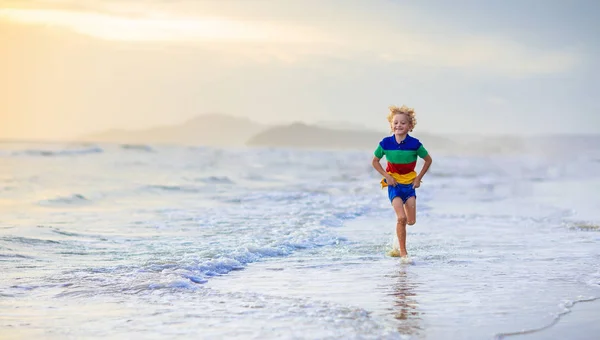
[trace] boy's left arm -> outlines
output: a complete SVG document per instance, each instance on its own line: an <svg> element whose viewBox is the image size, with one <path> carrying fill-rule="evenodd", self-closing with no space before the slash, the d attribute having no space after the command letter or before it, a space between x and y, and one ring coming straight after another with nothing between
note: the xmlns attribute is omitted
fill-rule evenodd
<svg viewBox="0 0 600 340"><path fill-rule="evenodd" d="M424 164L420 172L414 180L413 182L413 186L415 189L420 187L420 185L422 178L428 170L431 164L432 164L432 160L431 156L428 154L423 158L424 160Z"/></svg>

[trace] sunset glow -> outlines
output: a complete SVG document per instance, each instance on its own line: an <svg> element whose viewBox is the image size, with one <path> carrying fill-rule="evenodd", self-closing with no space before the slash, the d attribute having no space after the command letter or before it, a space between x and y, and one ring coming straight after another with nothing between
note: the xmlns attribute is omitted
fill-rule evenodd
<svg viewBox="0 0 600 340"><path fill-rule="evenodd" d="M292 121L337 123L346 119L349 124L383 130L379 114L390 104L407 104L423 113L419 123L434 134L468 130L480 133L500 133L597 132L600 124L596 91L600 77L598 63L597 14L600 6L590 3L578 6L557 2L547 6L543 12L528 2L474 2L467 4L387 1L323 0L274 1L270 0L143 0L0 0L0 139L68 139L108 129L134 130L177 124L206 113L220 113L244 117L267 125Z"/></svg>
<svg viewBox="0 0 600 340"><path fill-rule="evenodd" d="M289 31L265 22L239 21L214 17L179 18L165 17L131 17L117 16L99 13L49 9L0 9L0 19L7 19L14 22L62 27L70 29L81 34L103 39L125 41L190 41L247 42L271 42L297 40L302 39L301 35Z"/></svg>

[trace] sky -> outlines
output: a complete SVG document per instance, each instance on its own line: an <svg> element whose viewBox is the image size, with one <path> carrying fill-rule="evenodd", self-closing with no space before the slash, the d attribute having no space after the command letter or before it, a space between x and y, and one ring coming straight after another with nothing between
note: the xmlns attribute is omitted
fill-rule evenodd
<svg viewBox="0 0 600 340"><path fill-rule="evenodd" d="M177 124L206 113L221 113L250 119L264 124L284 124L298 121L331 124L388 131L386 116L389 105L405 105L415 108L418 123L415 131L446 134L467 133L491 134L600 133L600 22L600 1L524 0L491 1L295 0L0 0L0 139L39 139L62 140L110 129L137 129Z"/></svg>

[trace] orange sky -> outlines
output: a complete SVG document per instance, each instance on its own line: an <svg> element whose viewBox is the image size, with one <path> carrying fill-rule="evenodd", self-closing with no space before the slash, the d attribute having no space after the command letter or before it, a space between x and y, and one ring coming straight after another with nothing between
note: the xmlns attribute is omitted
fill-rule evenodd
<svg viewBox="0 0 600 340"><path fill-rule="evenodd" d="M598 106L589 91L597 82L595 62L589 57L598 45L584 31L586 8L577 13L579 20L556 24L554 12L549 10L534 17L527 17L527 6L522 8L523 17L514 19L509 30L495 15L511 7L488 8L488 17L440 10L440 6L398 5L385 1L365 2L349 0L340 8L338 0L289 2L284 5L262 0L248 2L233 0L226 3L184 0L173 3L150 1L143 6L131 1L89 1L49 0L45 1L0 1L0 99L0 138L36 138L63 139L110 128L138 128L177 123L206 112L221 112L269 123L295 121L345 121L383 130L385 122L375 116L392 104L407 104L422 112L419 126L433 132L453 132L472 126L471 131L507 133L546 132L539 123L544 121L552 132L573 131L599 132ZM548 115L557 114L571 112L567 122L548 119ZM569 9L557 8L555 13L564 17Z"/></svg>

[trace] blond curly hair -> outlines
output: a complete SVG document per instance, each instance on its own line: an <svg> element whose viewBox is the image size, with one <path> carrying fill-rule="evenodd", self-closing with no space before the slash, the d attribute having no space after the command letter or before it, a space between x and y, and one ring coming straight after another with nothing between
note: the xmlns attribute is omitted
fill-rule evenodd
<svg viewBox="0 0 600 340"><path fill-rule="evenodd" d="M390 106L389 108L389 112L387 116L387 120L391 125L393 118L396 114L405 114L408 119L410 127L409 131L412 132L415 127L417 123L415 115L414 108L410 108L404 105L400 107L394 106Z"/></svg>

